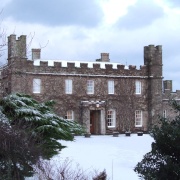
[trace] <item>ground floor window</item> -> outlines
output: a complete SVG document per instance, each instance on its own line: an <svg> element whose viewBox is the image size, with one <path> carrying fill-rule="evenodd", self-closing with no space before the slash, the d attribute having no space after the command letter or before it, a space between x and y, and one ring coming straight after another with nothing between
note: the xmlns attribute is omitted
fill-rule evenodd
<svg viewBox="0 0 180 180"><path fill-rule="evenodd" d="M115 127L115 120L116 119L115 115L116 117L115 110L108 110L107 115L107 123L108 127Z"/></svg>
<svg viewBox="0 0 180 180"><path fill-rule="evenodd" d="M70 120L74 120L74 112L72 110L68 110L65 116L65 119Z"/></svg>
<svg viewBox="0 0 180 180"><path fill-rule="evenodd" d="M135 127L142 127L142 111L140 110L136 110L135 113Z"/></svg>

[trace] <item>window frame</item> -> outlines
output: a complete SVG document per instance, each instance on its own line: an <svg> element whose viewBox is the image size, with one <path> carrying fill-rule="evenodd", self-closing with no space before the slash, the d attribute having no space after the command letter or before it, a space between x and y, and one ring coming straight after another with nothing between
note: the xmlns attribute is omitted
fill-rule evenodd
<svg viewBox="0 0 180 180"><path fill-rule="evenodd" d="M114 80L108 80L108 94L114 94Z"/></svg>
<svg viewBox="0 0 180 180"><path fill-rule="evenodd" d="M135 127L142 127L143 123L143 119L142 116L143 118L142 114L142 110L136 110L135 113ZM139 121L139 125L138 123Z"/></svg>
<svg viewBox="0 0 180 180"><path fill-rule="evenodd" d="M163 118L167 118L167 110L163 110Z"/></svg>
<svg viewBox="0 0 180 180"><path fill-rule="evenodd" d="M87 94L94 94L94 80L87 80Z"/></svg>
<svg viewBox="0 0 180 180"><path fill-rule="evenodd" d="M72 94L73 89L72 85L73 87L72 83L72 79L66 79L65 82L65 94Z"/></svg>
<svg viewBox="0 0 180 180"><path fill-rule="evenodd" d="M140 80L136 80L135 83L135 94L141 94L142 92L142 82Z"/></svg>
<svg viewBox="0 0 180 180"><path fill-rule="evenodd" d="M68 110L66 113L65 118L66 120L73 121L74 119L74 111L72 110Z"/></svg>
<svg viewBox="0 0 180 180"><path fill-rule="evenodd" d="M113 109L109 109L107 112L107 126L108 128L112 128L116 127L116 111ZM109 121L110 119L110 123ZM112 117L109 117L110 116Z"/></svg>
<svg viewBox="0 0 180 180"><path fill-rule="evenodd" d="M41 79L39 78L34 78L33 81L33 93L36 94L40 94L41 92Z"/></svg>

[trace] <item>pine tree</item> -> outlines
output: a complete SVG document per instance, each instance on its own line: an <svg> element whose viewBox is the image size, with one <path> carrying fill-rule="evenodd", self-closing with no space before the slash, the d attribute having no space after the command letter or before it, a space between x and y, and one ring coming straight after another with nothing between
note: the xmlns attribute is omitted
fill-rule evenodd
<svg viewBox="0 0 180 180"><path fill-rule="evenodd" d="M6 115L9 120L11 125L27 130L25 131L30 134L37 142L36 146L42 146L42 152L41 157L48 159L55 155L64 147L59 141L60 140L72 141L73 139L72 132L79 133L79 134L84 132L84 129L77 123L73 121L69 121L62 118L57 115L53 112L53 108L54 102L50 101L43 103L38 102L28 95L18 94L13 94L3 98L0 102L0 104L2 107L2 112Z"/></svg>
<svg viewBox="0 0 180 180"><path fill-rule="evenodd" d="M26 175L26 177L34 175L33 174L33 165L37 163L41 154L41 150L40 147L36 147L35 144L35 139L32 139L30 135L25 131L24 130L15 128L11 126L7 123L3 122L0 119L0 179L3 180L9 180L14 179L23 180Z"/></svg>
<svg viewBox="0 0 180 180"><path fill-rule="evenodd" d="M152 180L150 179L157 180L171 180L171 179L175 180L179 180L180 178L180 106L175 100L171 100L170 103L177 114L175 118L173 119L169 119L161 117L160 116L159 123L159 124L154 126L149 134L154 138L154 142L152 144L152 150L144 156L143 160L137 164L134 170L138 173L140 177L146 180Z"/></svg>

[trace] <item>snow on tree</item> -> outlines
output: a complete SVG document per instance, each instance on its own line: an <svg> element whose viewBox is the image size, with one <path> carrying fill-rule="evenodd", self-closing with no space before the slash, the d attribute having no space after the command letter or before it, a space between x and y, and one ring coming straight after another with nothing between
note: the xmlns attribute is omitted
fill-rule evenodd
<svg viewBox="0 0 180 180"><path fill-rule="evenodd" d="M41 154L41 147L38 147L34 144L36 144L36 140L30 136L27 132L22 129L18 129L17 127L13 127L11 126L7 123L3 121L2 120L1 115L0 126L0 179L4 180L7 179L24 179L24 176L28 177L33 175L33 165L37 163Z"/></svg>
<svg viewBox="0 0 180 180"><path fill-rule="evenodd" d="M169 119L161 117L160 116L159 124L154 126L151 131L150 135L154 138L154 142L152 144L152 150L144 156L143 160L137 164L134 170L138 173L140 177L146 180L156 179L161 180L167 179L179 180L180 178L180 104L177 103L177 101L173 100L170 103L174 109L177 114L175 118L173 119Z"/></svg>
<svg viewBox="0 0 180 180"><path fill-rule="evenodd" d="M0 104L2 107L2 111L8 118L12 126L17 126L24 129L29 133L30 132L33 137L37 140L37 145L42 146L42 157L48 159L59 152L63 147L59 141L60 140L72 141L73 137L72 133L80 134L84 132L84 128L77 123L73 121L69 121L62 118L57 115L53 112L53 106L54 102L50 101L43 103L38 102L28 95L18 94L12 94L1 99Z"/></svg>

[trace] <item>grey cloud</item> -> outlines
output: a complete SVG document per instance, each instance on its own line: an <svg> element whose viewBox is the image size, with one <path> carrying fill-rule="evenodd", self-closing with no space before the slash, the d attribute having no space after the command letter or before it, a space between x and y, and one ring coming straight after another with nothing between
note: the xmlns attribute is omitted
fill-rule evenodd
<svg viewBox="0 0 180 180"><path fill-rule="evenodd" d="M6 16L10 16L19 21L33 23L38 23L47 25L51 26L68 25L78 25L82 26L89 27L97 26L98 24L101 20L103 16L103 13L101 9L97 3L93 0L87 0L89 1L81 0L53 0L49 1L39 0L12 0L5 8L4 13Z"/></svg>
<svg viewBox="0 0 180 180"><path fill-rule="evenodd" d="M163 16L164 13L162 8L159 6L158 6L151 1L147 0L139 0L136 4L129 7L128 12L126 15L120 18L116 25L119 28L132 30L131 29L143 28L142 27L150 25L154 21L159 18Z"/></svg>

